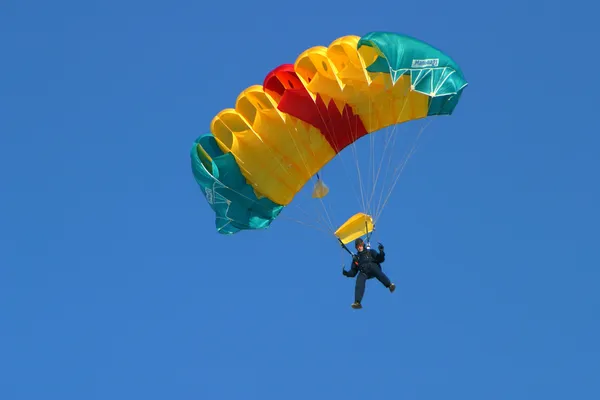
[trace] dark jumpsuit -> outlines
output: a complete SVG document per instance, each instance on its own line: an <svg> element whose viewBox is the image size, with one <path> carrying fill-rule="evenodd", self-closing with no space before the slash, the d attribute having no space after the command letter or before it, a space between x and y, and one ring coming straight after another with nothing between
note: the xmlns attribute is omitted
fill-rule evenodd
<svg viewBox="0 0 600 400"><path fill-rule="evenodd" d="M385 261L385 254L383 250L379 253L373 249L368 249L364 248L362 252L358 252L353 258L350 271L343 271L344 275L348 277L353 277L358 274L355 287L355 302L360 303L362 300L365 290L366 280L375 277L387 288L389 288L391 284L390 279L383 272L379 264Z"/></svg>

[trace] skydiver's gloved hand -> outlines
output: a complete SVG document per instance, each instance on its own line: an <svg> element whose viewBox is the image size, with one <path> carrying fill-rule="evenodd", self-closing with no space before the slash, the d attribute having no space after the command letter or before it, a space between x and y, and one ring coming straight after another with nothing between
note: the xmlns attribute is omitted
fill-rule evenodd
<svg viewBox="0 0 600 400"><path fill-rule="evenodd" d="M344 276L348 276L348 272L344 269L344 266L342 269L342 273Z"/></svg>
<svg viewBox="0 0 600 400"><path fill-rule="evenodd" d="M358 264L358 257L357 255L353 255L352 260L354 261L352 262Z"/></svg>
<svg viewBox="0 0 600 400"><path fill-rule="evenodd" d="M384 250L384 245L383 247L382 243L379 243L378 248L380 252Z"/></svg>

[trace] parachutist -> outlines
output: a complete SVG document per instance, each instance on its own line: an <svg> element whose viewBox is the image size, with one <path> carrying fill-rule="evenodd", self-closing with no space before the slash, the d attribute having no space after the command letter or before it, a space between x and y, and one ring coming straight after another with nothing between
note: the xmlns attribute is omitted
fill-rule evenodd
<svg viewBox="0 0 600 400"><path fill-rule="evenodd" d="M381 269L381 263L385 261L385 256L384 247L380 242L378 246L379 252L373 249L365 249L364 242L361 238L355 239L355 247L358 253L352 257L352 263L350 271L342 270L343 275L347 277L354 277L358 275L356 279L355 292L355 301L352 305L352 308L357 309L363 308L361 302L364 295L366 280L373 278L378 279L393 294L395 286Z"/></svg>

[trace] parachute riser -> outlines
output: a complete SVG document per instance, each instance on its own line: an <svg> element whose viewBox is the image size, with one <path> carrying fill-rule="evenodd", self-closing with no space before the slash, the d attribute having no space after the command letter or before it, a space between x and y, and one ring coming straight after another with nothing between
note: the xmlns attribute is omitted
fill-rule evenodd
<svg viewBox="0 0 600 400"><path fill-rule="evenodd" d="M343 249L345 249L350 255L354 256L354 252L353 254L343 242L339 237L338 240L340 243Z"/></svg>
<svg viewBox="0 0 600 400"><path fill-rule="evenodd" d="M373 229L370 233L369 231L367 222L365 220L366 243L366 248L369 249L371 248L370 243L371 235L373 230L374 232L375 228L373 225Z"/></svg>

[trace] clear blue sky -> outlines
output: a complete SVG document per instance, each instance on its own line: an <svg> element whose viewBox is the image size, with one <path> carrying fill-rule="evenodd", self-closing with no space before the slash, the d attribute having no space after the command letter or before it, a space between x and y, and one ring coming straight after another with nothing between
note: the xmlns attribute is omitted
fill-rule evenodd
<svg viewBox="0 0 600 400"><path fill-rule="evenodd" d="M352 1L324 6L308 3L153 1L3 1L0 12L0 400L183 399L394 399L445 400L600 399L599 242L598 80L596 76L599 9L591 2L447 1L370 3ZM214 113L232 104L242 88L260 82L268 71L314 45L326 45L341 35L366 33L373 30L391 30L416 36L446 50L463 68L469 84L454 116L435 121L401 177L375 237L385 243L388 257L384 268L399 287L393 295L372 280L368 283L364 310L351 310L354 281L341 276L342 253L332 237L282 218L270 230L225 237L214 232L214 217L190 174L189 148L196 136L207 132ZM352 210L356 199L341 168L326 173L332 196Z"/></svg>

